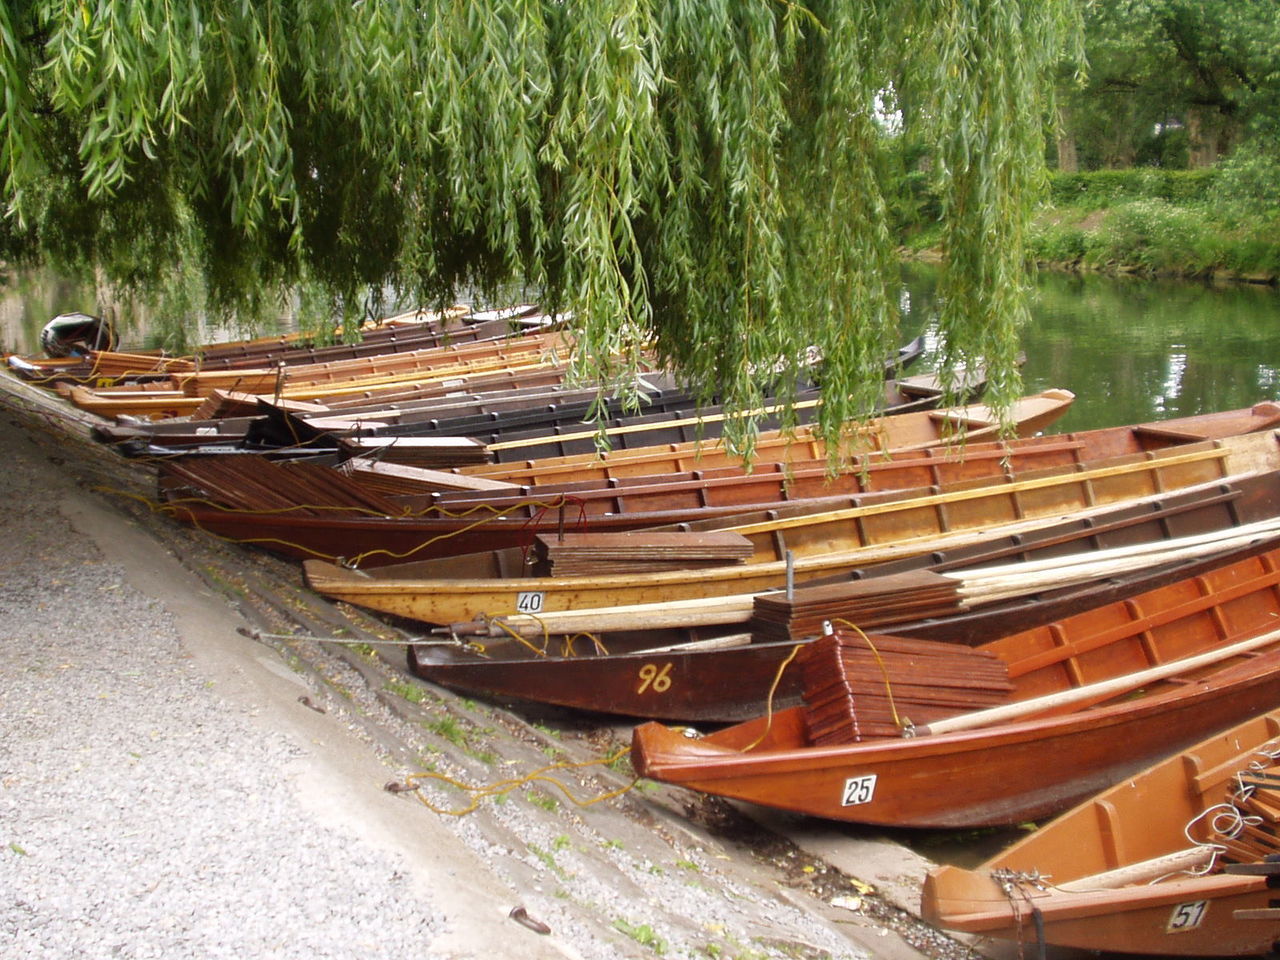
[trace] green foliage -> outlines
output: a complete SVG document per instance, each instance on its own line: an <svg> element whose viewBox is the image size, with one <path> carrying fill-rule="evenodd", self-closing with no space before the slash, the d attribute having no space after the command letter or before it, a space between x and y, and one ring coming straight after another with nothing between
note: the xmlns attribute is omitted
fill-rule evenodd
<svg viewBox="0 0 1280 960"><path fill-rule="evenodd" d="M1093 262L1117 261L1124 264L1137 265L1150 270L1183 270L1195 262L1194 241L1197 235L1200 218L1195 212L1174 206L1163 200L1151 199L1124 204L1112 210L1099 231L1091 237L1085 258Z"/></svg>
<svg viewBox="0 0 1280 960"><path fill-rule="evenodd" d="M1220 164L1210 196L1220 211L1237 219L1274 219L1280 215L1280 157L1273 145L1256 143L1241 148Z"/></svg>
<svg viewBox="0 0 1280 960"><path fill-rule="evenodd" d="M384 689L412 703L420 703L424 700L426 693L424 688L412 682L404 681L388 680L384 685Z"/></svg>
<svg viewBox="0 0 1280 960"><path fill-rule="evenodd" d="M1136 168L1121 170L1103 170L1071 174L1056 172L1049 174L1049 201L1056 207L1072 207L1084 210L1102 209L1125 202L1143 199L1159 199L1181 204L1202 202L1212 194L1218 174L1212 169L1190 171L1149 168Z"/></svg>
<svg viewBox="0 0 1280 960"><path fill-rule="evenodd" d="M1064 132L1075 141L1081 169L1138 165L1203 166L1230 152L1238 142L1264 138L1276 144L1280 111L1280 5L1271 0L1110 0L1086 5L1085 40L1089 66L1086 80L1064 70L1060 86Z"/></svg>
<svg viewBox="0 0 1280 960"><path fill-rule="evenodd" d="M619 918L614 921L613 926L640 945L646 947L656 954L661 955L667 951L667 943L653 929L650 924L634 924L624 919Z"/></svg>
<svg viewBox="0 0 1280 960"><path fill-rule="evenodd" d="M1036 260L1054 263L1075 263L1083 258L1087 250L1088 238L1086 232L1076 225L1041 222L1033 226L1029 234L1028 246Z"/></svg>
<svg viewBox="0 0 1280 960"><path fill-rule="evenodd" d="M732 407L754 407L767 389L792 397L816 347L827 391L821 426L830 438L879 401L882 358L897 341L895 246L888 225L883 98L891 90L910 134L929 155L948 261L942 324L944 364L985 359L998 407L1018 393L1016 333L1024 318L1025 231L1043 165L1042 125L1052 73L1079 16L1071 0L815 0L805 8L788 0L678 0L650 5L584 0L476 0L454 4L312 0L18 0L0 6L0 193L4 206L0 256L79 270L160 307L179 339L200 312L250 325L293 305L312 328L381 311L386 296L439 306L472 285L490 294L518 283L577 319L577 372L604 388L628 382L649 348L677 367L705 399L718 394ZM749 420L730 440L749 451Z"/></svg>

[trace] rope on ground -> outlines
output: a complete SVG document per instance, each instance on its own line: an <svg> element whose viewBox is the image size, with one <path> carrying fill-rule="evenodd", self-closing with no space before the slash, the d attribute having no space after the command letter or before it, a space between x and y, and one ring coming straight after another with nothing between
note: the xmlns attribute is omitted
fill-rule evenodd
<svg viewBox="0 0 1280 960"><path fill-rule="evenodd" d="M383 787L390 792L414 792L418 801L439 815L463 816L474 811L485 798L503 795L528 784L545 783L558 789L570 802L579 807L587 807L622 795L631 790L641 778L635 777L624 786L586 799L577 798L561 781L547 775L549 771L579 769L600 765L609 766L631 752L628 746L607 757L573 763L563 762L541 767L524 776L497 781L486 785L470 785L444 774L428 771L411 774L402 781L391 781ZM451 809L442 808L432 803L419 788L422 782L432 780L445 783L471 795L471 801L463 807Z"/></svg>

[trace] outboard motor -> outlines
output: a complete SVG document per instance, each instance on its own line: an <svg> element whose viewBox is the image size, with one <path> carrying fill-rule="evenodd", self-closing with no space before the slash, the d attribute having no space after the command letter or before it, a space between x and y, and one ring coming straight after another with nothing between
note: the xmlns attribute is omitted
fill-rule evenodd
<svg viewBox="0 0 1280 960"><path fill-rule="evenodd" d="M45 325L40 334L40 343L47 356L53 358L84 356L91 350L114 350L118 344L118 338L110 322L100 317L81 313L69 313L56 316Z"/></svg>

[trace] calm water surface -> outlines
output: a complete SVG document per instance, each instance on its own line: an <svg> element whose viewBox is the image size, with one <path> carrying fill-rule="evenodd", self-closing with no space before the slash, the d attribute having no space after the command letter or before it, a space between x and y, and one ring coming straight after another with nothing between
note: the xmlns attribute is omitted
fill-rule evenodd
<svg viewBox="0 0 1280 960"><path fill-rule="evenodd" d="M1043 272L1037 279L1033 317L1021 339L1028 360L1022 372L1027 393L1060 386L1076 393L1076 402L1051 431L1059 432L1171 418L1240 407L1280 397L1280 290L1252 285L1213 286L1185 281L1146 280ZM930 330L930 317L936 317L935 268L912 265L906 275L904 330Z"/></svg>

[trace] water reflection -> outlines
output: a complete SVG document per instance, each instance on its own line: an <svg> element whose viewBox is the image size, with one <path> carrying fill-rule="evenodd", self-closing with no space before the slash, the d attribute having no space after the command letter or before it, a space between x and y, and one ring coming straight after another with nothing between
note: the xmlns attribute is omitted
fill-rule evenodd
<svg viewBox="0 0 1280 960"><path fill-rule="evenodd" d="M1247 406L1264 399L1276 399L1280 383L1280 291L1251 285L1214 286L1190 282L1158 281L1045 272L1039 276L1032 319L1021 340L1028 359L1023 371L1027 392L1062 386L1077 394L1076 403L1054 429L1065 431L1176 417ZM936 268L913 264L905 273L911 313L904 317L904 329L927 329L936 312Z"/></svg>

